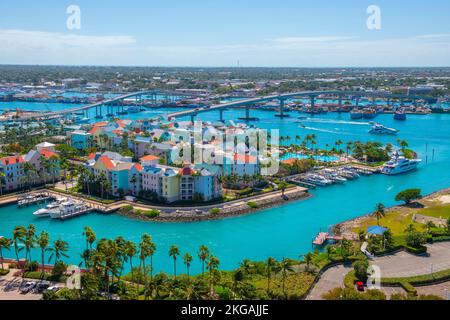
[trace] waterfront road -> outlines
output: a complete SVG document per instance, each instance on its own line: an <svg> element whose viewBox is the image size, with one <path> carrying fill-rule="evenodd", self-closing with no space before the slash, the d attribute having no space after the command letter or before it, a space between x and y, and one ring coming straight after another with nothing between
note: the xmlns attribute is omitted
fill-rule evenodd
<svg viewBox="0 0 450 320"><path fill-rule="evenodd" d="M421 256L413 255L403 251L391 255L375 258L369 262L379 267L381 272L381 277L387 278L394 277L407 277L426 274L443 270L450 269L450 242L442 242L427 245L429 256ZM352 268L340 265L331 268L324 272L320 279L316 284L307 297L308 300L321 300L323 294L336 287L344 287L343 281L345 276ZM426 293L433 293L443 296L441 291L450 286L450 281L443 284L424 287L418 287L418 292L423 294ZM403 290L391 290L387 288L387 294L398 292Z"/></svg>

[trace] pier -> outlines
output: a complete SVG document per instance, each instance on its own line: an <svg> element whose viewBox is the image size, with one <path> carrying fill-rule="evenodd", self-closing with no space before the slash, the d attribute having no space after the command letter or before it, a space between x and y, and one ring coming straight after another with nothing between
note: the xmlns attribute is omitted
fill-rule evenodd
<svg viewBox="0 0 450 320"><path fill-rule="evenodd" d="M29 193L19 194L17 197L17 204L19 208L23 206L26 206L43 202L55 198L48 192L37 192L35 193Z"/></svg>
<svg viewBox="0 0 450 320"><path fill-rule="evenodd" d="M335 241L339 241L343 239L342 237L338 236L333 236L326 232L319 232L313 241L313 245L320 246L324 245L326 242L330 240Z"/></svg>

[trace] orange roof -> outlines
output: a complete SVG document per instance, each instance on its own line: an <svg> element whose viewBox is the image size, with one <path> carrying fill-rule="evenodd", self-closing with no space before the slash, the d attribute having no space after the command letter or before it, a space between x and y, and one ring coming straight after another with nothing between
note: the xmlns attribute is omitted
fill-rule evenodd
<svg viewBox="0 0 450 320"><path fill-rule="evenodd" d="M284 164L289 165L293 165L297 159L295 158L289 158L285 160L280 161Z"/></svg>
<svg viewBox="0 0 450 320"><path fill-rule="evenodd" d="M94 159L96 155L95 153L92 153L88 155L88 159Z"/></svg>
<svg viewBox="0 0 450 320"><path fill-rule="evenodd" d="M239 153L235 153L234 156L234 160L241 163L249 163L256 164L257 160L258 159L254 156L238 154Z"/></svg>
<svg viewBox="0 0 450 320"><path fill-rule="evenodd" d="M159 157L158 157L154 155L147 155L140 158L141 161L150 161L159 160Z"/></svg>
<svg viewBox="0 0 450 320"><path fill-rule="evenodd" d="M116 129L112 131L114 134L119 134L123 132L123 130L121 129Z"/></svg>
<svg viewBox="0 0 450 320"><path fill-rule="evenodd" d="M121 127L125 127L126 125L122 120L118 120L116 123Z"/></svg>
<svg viewBox="0 0 450 320"><path fill-rule="evenodd" d="M134 165L135 167L139 172L142 171L143 168L142 167L140 164L137 163Z"/></svg>
<svg viewBox="0 0 450 320"><path fill-rule="evenodd" d="M57 154L54 152L50 150L46 149L41 149L39 152L42 156L48 159L52 157L57 157L59 158L58 154Z"/></svg>
<svg viewBox="0 0 450 320"><path fill-rule="evenodd" d="M179 174L184 175L191 175L195 173L195 171L191 168L187 166L179 170Z"/></svg>
<svg viewBox="0 0 450 320"><path fill-rule="evenodd" d="M106 121L101 121L103 122L99 122L92 124L95 126L105 126L109 123Z"/></svg>
<svg viewBox="0 0 450 320"><path fill-rule="evenodd" d="M8 157L4 157L0 159L2 164L5 165L10 164L23 163L24 161L24 160L22 156L12 156Z"/></svg>
<svg viewBox="0 0 450 320"><path fill-rule="evenodd" d="M95 134L95 132L100 128L98 126L94 126L90 129L89 133L91 134Z"/></svg>
<svg viewBox="0 0 450 320"><path fill-rule="evenodd" d="M114 168L114 164L112 163L111 159L110 159L106 156L102 156L97 160L100 161L105 165L105 167L109 170L110 170Z"/></svg>

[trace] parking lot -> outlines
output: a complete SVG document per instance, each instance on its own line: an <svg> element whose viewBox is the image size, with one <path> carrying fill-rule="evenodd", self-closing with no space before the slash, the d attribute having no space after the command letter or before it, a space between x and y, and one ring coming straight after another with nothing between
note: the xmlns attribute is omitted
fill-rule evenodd
<svg viewBox="0 0 450 320"><path fill-rule="evenodd" d="M42 297L42 293L36 292L38 286L42 286L42 288L48 286L53 286L58 284L49 282L30 279L22 278L17 274L18 270L11 270L8 275L0 277L0 300L40 300Z"/></svg>

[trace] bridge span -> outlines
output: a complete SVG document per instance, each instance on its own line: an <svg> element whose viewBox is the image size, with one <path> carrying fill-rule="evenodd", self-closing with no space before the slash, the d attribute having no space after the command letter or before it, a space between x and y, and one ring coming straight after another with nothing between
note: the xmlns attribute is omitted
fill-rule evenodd
<svg viewBox="0 0 450 320"><path fill-rule="evenodd" d="M407 99L415 101L418 100L424 100L428 101L434 98L431 97L423 96L416 96L397 94L393 94L388 92L362 91L347 91L332 90L328 91L305 91L290 93L271 95L245 99L209 106L193 109L175 112L167 115L169 119L178 117L191 116L191 120L195 116L200 113L216 110L220 111L220 120L223 120L223 110L234 107L241 106L246 106L246 118L242 119L251 119L249 116L249 106L258 103L266 102L275 100L279 100L279 112L276 116L281 117L285 117L284 110L284 103L287 99L296 98L310 98L312 108L313 107L318 96L326 95L329 96L337 97L340 106L342 106L342 100L346 97L351 97L356 100L356 106L358 106L359 100L361 97L370 98L382 98L387 99L389 105L391 99L406 100Z"/></svg>
<svg viewBox="0 0 450 320"><path fill-rule="evenodd" d="M423 96L416 96L397 94L381 91L352 91L326 90L324 91L304 91L289 93L279 94L243 99L230 102L170 113L166 116L170 119L178 117L191 116L192 121L197 114L217 110L220 112L220 120L223 121L223 111L226 109L241 106L246 106L246 117L242 119L250 120L249 111L249 107L254 104L276 100L279 100L279 112L276 116L281 117L285 117L284 110L284 104L286 100L293 98L308 98L311 102L311 107L314 107L316 99L321 95L337 98L341 107L342 100L350 97L356 101L356 107L361 97L370 98L382 98L387 99L388 105L392 99L396 99L403 100L407 99L415 101L420 100L430 101L433 97ZM192 93L172 92L153 90L142 91L124 94L110 99L105 99L89 105L71 108L65 110L39 113L19 117L15 121L24 121L34 119L54 119L65 115L100 107L105 105L107 106L124 99L137 96L161 94L165 95L182 96L192 97L197 95Z"/></svg>

